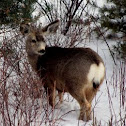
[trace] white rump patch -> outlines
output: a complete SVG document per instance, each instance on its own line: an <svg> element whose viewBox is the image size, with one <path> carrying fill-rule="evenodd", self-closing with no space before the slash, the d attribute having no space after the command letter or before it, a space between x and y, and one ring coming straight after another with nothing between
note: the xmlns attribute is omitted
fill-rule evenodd
<svg viewBox="0 0 126 126"><path fill-rule="evenodd" d="M93 79L95 83L96 82L100 83L101 80L104 76L105 72L105 68L102 62L98 65L96 64L92 64L90 67L90 69L88 75L88 81L92 82Z"/></svg>

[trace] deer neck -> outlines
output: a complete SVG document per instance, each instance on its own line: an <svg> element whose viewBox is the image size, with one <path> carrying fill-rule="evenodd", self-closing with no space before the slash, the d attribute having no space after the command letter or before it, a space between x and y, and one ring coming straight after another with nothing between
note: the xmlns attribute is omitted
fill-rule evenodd
<svg viewBox="0 0 126 126"><path fill-rule="evenodd" d="M38 55L34 53L27 50L28 58L28 60L30 64L34 70L37 70L37 67Z"/></svg>

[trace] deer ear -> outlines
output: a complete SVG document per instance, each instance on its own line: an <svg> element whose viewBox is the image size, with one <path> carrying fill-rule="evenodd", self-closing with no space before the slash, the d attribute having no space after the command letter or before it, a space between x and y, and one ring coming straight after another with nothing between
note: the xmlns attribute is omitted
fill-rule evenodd
<svg viewBox="0 0 126 126"><path fill-rule="evenodd" d="M56 32L59 26L60 21L58 20L57 20L53 22L43 28L42 31L45 35L49 34L54 33Z"/></svg>
<svg viewBox="0 0 126 126"><path fill-rule="evenodd" d="M28 34L30 30L30 25L28 24L21 24L20 27L20 32L24 35Z"/></svg>

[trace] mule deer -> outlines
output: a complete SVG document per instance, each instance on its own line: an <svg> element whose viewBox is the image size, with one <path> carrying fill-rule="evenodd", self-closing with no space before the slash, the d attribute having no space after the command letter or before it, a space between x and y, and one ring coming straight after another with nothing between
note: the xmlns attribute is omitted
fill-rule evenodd
<svg viewBox="0 0 126 126"><path fill-rule="evenodd" d="M91 119L91 105L92 101L98 90L104 79L105 73L105 69L103 61L99 55L95 52L89 48L71 48L51 47L47 47L45 42L44 37L46 34L55 33L58 28L59 24L59 20L57 20L42 28L43 29L37 28L33 28L28 25L21 25L20 30L23 34L27 36L26 43L26 51L28 55L28 59L33 69L37 72L40 77L40 78L44 78L44 87L47 92L48 89L49 97L49 101L50 105L54 106L54 102L55 92L54 88L58 91L60 98L62 93L63 92L67 92L71 94L78 102L80 106L80 114L79 119L87 121Z"/></svg>

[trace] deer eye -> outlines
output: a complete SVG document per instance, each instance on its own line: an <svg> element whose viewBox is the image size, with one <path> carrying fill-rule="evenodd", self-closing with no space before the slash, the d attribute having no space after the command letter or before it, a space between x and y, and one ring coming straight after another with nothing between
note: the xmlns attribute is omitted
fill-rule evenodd
<svg viewBox="0 0 126 126"><path fill-rule="evenodd" d="M24 29L24 33L28 33L28 32L27 28L25 31Z"/></svg>
<svg viewBox="0 0 126 126"><path fill-rule="evenodd" d="M36 40L33 39L32 42L35 43L36 43Z"/></svg>

